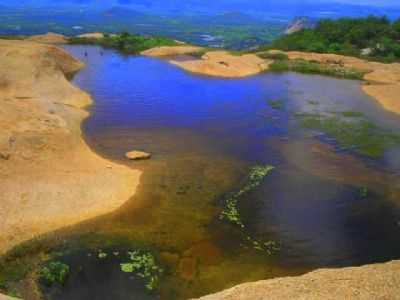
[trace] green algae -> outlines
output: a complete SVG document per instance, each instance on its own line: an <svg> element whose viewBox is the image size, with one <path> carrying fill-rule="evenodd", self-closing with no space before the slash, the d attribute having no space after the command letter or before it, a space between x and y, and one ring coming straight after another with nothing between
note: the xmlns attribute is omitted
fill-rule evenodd
<svg viewBox="0 0 400 300"><path fill-rule="evenodd" d="M276 252L280 249L278 245L275 241L263 241L253 237L247 234L244 224L239 211L238 204L241 198L253 190L262 183L263 179L275 168L269 165L259 165L251 168L246 181L240 190L236 192L231 194L227 197L225 201L225 205L219 217L222 220L226 220L232 224L239 227L241 231L243 238L247 243L250 247L256 250L266 252L269 256Z"/></svg>
<svg viewBox="0 0 400 300"><path fill-rule="evenodd" d="M342 115L347 118L360 118L364 117L364 114L362 112L352 111L344 111L340 113L342 114Z"/></svg>
<svg viewBox="0 0 400 300"><path fill-rule="evenodd" d="M272 109L276 110L280 110L284 108L284 104L283 100L277 99L279 100L273 100L269 101L269 105Z"/></svg>
<svg viewBox="0 0 400 300"><path fill-rule="evenodd" d="M388 130L382 129L375 124L369 121L360 114L351 112L346 114L353 118L350 120L339 117L336 115L326 115L305 113L297 114L296 115L303 127L310 129L318 130L334 138L342 150L349 150L362 155L372 158L378 158L382 157L386 150L396 145L400 144L400 135L394 133Z"/></svg>
<svg viewBox="0 0 400 300"><path fill-rule="evenodd" d="M250 171L246 182L240 190L236 192L229 195L225 201L224 209L222 211L220 215L221 220L225 219L234 224L244 228L245 226L242 221L240 215L238 208L238 203L241 197L248 193L261 184L262 180L275 168L269 165L259 166L252 167Z"/></svg>
<svg viewBox="0 0 400 300"><path fill-rule="evenodd" d="M39 280L44 284L47 286L51 286L55 284L59 284L63 285L70 271L70 267L66 264L59 261L52 261L42 267L39 273Z"/></svg>
<svg viewBox="0 0 400 300"><path fill-rule="evenodd" d="M158 266L154 257L151 253L136 250L134 251L128 251L129 262L121 263L120 266L122 272L129 273L133 273L137 276L144 279L146 282L145 286L148 291L152 291L158 288L159 280L159 276L163 273L163 269L159 266Z"/></svg>
<svg viewBox="0 0 400 300"><path fill-rule="evenodd" d="M369 192L368 187L362 186L364 187L360 187L359 190L359 196L362 198L366 198L368 196Z"/></svg>

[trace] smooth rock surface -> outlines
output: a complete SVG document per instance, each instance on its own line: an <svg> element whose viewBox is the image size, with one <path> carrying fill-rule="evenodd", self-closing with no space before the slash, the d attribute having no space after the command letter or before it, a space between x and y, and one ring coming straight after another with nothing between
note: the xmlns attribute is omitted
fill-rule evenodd
<svg viewBox="0 0 400 300"><path fill-rule="evenodd" d="M81 121L89 115L83 108L92 103L91 97L70 83L65 77L80 70L84 65L63 50L54 46L25 41L0 40L0 151L4 158L0 159L0 255L20 243L42 234L110 212L120 207L133 195L139 182L140 172L106 160L91 151L81 137Z"/></svg>
<svg viewBox="0 0 400 300"><path fill-rule="evenodd" d="M280 278L239 285L227 290L200 298L202 300L337 300L341 299L356 300L395 300L400 299L400 261L394 261L384 264L378 264L365 266L339 269L321 269L301 276Z"/></svg>
<svg viewBox="0 0 400 300"><path fill-rule="evenodd" d="M136 160L149 159L151 156L151 154L146 152L140 151L135 151L137 150L128 152L125 154L126 158L130 159L131 160Z"/></svg>

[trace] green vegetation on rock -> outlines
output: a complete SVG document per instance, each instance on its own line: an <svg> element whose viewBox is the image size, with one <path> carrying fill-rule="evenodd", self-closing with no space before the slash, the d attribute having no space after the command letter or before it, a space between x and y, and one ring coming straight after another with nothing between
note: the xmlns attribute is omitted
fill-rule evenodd
<svg viewBox="0 0 400 300"><path fill-rule="evenodd" d="M286 51L301 51L323 53L331 53L354 56L362 56L369 59L380 60L386 62L392 62L400 59L400 45L398 41L400 38L400 19L392 23L387 17L378 17L370 16L365 18L352 18L324 19L318 22L315 28L311 29L305 29L298 32L280 37L271 44L260 49L278 49Z"/></svg>
<svg viewBox="0 0 400 300"><path fill-rule="evenodd" d="M145 50L156 47L163 46L172 46L178 44L174 40L162 37L151 37L132 34L125 32L118 34L114 35L110 35L106 34L103 38L98 39L90 38L84 38L76 37L70 38L69 42L72 44L86 44L99 45L108 48L113 48L118 50L124 53L131 54L137 54Z"/></svg>
<svg viewBox="0 0 400 300"><path fill-rule="evenodd" d="M129 262L124 263L120 263L121 271L127 273L133 273L137 276L146 280L146 289L150 291L157 289L159 282L159 277L162 273L163 269L158 266L154 257L151 253L140 251L129 251L128 254L129 258Z"/></svg>
<svg viewBox="0 0 400 300"><path fill-rule="evenodd" d="M332 116L328 116L316 114L303 113L296 115L303 127L321 131L335 139L340 147L344 150L350 150L362 155L363 155L373 158L380 158L388 148L400 144L400 135L396 134L392 132L378 127L378 126L364 118L362 118L360 114L351 113L348 119L336 115ZM353 117L357 114L357 118Z"/></svg>
<svg viewBox="0 0 400 300"><path fill-rule="evenodd" d="M267 51L265 52L261 52L257 53L257 56L263 59L281 60L288 60L288 56L286 53L282 52L275 52Z"/></svg>
<svg viewBox="0 0 400 300"><path fill-rule="evenodd" d="M350 68L346 68L339 65L328 65L322 64L318 62L312 61L308 61L301 59L285 60L277 59L269 66L269 70L276 72L281 72L290 71L308 74L318 74L335 77L349 79L354 79L359 80L363 79L364 73L358 71Z"/></svg>
<svg viewBox="0 0 400 300"><path fill-rule="evenodd" d="M56 283L63 285L68 275L70 270L69 266L61 262L57 261L52 261L46 265L40 270L39 277L41 282L48 286L51 286Z"/></svg>

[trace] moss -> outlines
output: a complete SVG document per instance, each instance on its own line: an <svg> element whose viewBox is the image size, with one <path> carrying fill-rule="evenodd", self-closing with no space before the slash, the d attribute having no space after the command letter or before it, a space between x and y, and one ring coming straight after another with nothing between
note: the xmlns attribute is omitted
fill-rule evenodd
<svg viewBox="0 0 400 300"><path fill-rule="evenodd" d="M43 266L39 273L39 280L43 283L48 286L51 286L57 283L63 285L68 275L70 270L69 266L61 262L57 261L53 261L47 264L48 265Z"/></svg>
<svg viewBox="0 0 400 300"><path fill-rule="evenodd" d="M308 61L301 59L296 59L292 60L275 60L269 67L270 71L279 72L290 71L308 74L317 74L335 77L349 79L363 80L364 73L353 69L335 65L328 65L322 64L318 62L312 61Z"/></svg>
<svg viewBox="0 0 400 300"><path fill-rule="evenodd" d="M364 118L359 118L350 120L345 120L336 116L325 116L313 114L297 114L303 127L313 129L319 130L336 139L339 146L344 150L350 150L362 155L363 155L373 158L380 158L388 148L398 144L400 144L400 136L387 130L384 130Z"/></svg>

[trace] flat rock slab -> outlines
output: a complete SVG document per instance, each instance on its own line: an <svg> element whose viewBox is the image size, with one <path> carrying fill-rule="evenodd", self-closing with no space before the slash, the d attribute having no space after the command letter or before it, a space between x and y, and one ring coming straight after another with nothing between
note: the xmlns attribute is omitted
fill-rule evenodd
<svg viewBox="0 0 400 300"><path fill-rule="evenodd" d="M128 152L125 154L126 158L130 159L131 160L140 160L149 159L151 156L151 154L146 152L140 151L135 151L137 150Z"/></svg>

